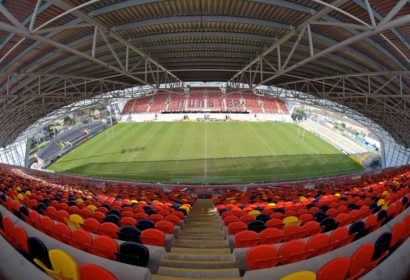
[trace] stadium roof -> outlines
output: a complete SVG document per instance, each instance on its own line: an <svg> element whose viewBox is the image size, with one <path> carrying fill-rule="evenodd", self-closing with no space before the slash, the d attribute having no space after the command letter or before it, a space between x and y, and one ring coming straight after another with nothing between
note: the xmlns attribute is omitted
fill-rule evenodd
<svg viewBox="0 0 410 280"><path fill-rule="evenodd" d="M0 145L11 143L29 125L53 111L64 106L111 90L146 84L155 86L166 83L175 88L181 87L185 81L226 81L232 88L244 83L251 86L270 85L307 93L348 106L379 124L404 146L410 147L410 112L409 108L410 62L410 0L389 1L383 0L337 0L333 1L307 0L173 0L169 1L151 0L95 0L91 1L73 0L0 0L0 82L1 118Z"/></svg>

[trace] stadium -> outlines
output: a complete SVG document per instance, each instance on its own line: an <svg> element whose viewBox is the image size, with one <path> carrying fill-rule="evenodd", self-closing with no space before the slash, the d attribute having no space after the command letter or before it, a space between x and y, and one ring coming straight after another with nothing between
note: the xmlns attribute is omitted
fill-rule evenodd
<svg viewBox="0 0 410 280"><path fill-rule="evenodd" d="M230 279L334 280L355 279L410 279L410 0L30 0L0 0L0 279L115 280L138 279Z"/></svg>

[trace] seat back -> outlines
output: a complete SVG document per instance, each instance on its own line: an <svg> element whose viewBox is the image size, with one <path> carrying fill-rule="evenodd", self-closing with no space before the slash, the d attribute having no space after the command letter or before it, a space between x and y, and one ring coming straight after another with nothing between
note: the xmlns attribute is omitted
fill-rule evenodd
<svg viewBox="0 0 410 280"><path fill-rule="evenodd" d="M325 264L319 271L318 271L316 280L344 280L346 277L348 273L350 266L350 259L347 257L338 257Z"/></svg>
<svg viewBox="0 0 410 280"><path fill-rule="evenodd" d="M374 253L375 248L373 244L364 244L355 251L351 258L351 263L349 275L351 278L356 279L363 275L369 270L372 268L372 257Z"/></svg>
<svg viewBox="0 0 410 280"><path fill-rule="evenodd" d="M49 256L53 270L60 273L66 278L74 280L80 280L79 275L78 268L77 264L73 258L63 251L59 249L51 249L49 252Z"/></svg>
<svg viewBox="0 0 410 280"><path fill-rule="evenodd" d="M80 229L76 229L71 233L71 237L68 242L71 245L82 250L88 250L91 245L93 240L91 234L88 232L84 230Z"/></svg>
<svg viewBox="0 0 410 280"><path fill-rule="evenodd" d="M285 241L302 238L305 234L306 233L304 229L301 226L297 225L291 225L284 228L284 237Z"/></svg>
<svg viewBox="0 0 410 280"><path fill-rule="evenodd" d="M142 230L141 236L140 238L143 244L147 245L160 246L164 246L165 242L165 233L157 229L147 229L143 231Z"/></svg>
<svg viewBox="0 0 410 280"><path fill-rule="evenodd" d="M228 231L229 235L234 235L238 233L247 229L247 224L243 222L232 222L234 223L230 223L228 227Z"/></svg>
<svg viewBox="0 0 410 280"><path fill-rule="evenodd" d="M399 222L395 224L392 229L392 238L391 242L390 247L394 247L393 248L400 244L403 239L404 241L405 231L405 225L403 222Z"/></svg>
<svg viewBox="0 0 410 280"><path fill-rule="evenodd" d="M140 241L141 231L135 227L131 226L124 226L120 228L120 229L117 233L119 239L126 241L131 241L138 242Z"/></svg>
<svg viewBox="0 0 410 280"><path fill-rule="evenodd" d="M301 223L301 221L295 216L289 216L285 218L282 220L282 224L283 223L285 228L289 226L296 225L300 225Z"/></svg>
<svg viewBox="0 0 410 280"><path fill-rule="evenodd" d="M167 234L173 234L174 232L174 224L168 221L157 221L159 222L155 223L155 228L162 231Z"/></svg>
<svg viewBox="0 0 410 280"><path fill-rule="evenodd" d="M134 265L145 267L147 266L149 259L149 252L147 248L143 245L135 242L127 241L121 244L119 248L119 253L116 254L119 260L122 262Z"/></svg>
<svg viewBox="0 0 410 280"><path fill-rule="evenodd" d="M308 271L298 271L300 272L295 272L282 277L279 280L316 280L316 275L314 272Z"/></svg>
<svg viewBox="0 0 410 280"><path fill-rule="evenodd" d="M49 268L51 268L51 264L48 253L48 249L40 239L36 237L30 237L27 239L28 247L28 252L32 259L36 258L37 259L38 259L45 265Z"/></svg>
<svg viewBox="0 0 410 280"><path fill-rule="evenodd" d="M259 242L259 234L254 231L245 230L240 232L235 235L235 246L238 248L247 247L251 247L256 246Z"/></svg>
<svg viewBox="0 0 410 280"><path fill-rule="evenodd" d="M248 268L252 270L254 269L258 269L267 268L275 266L278 262L279 260L276 247L272 245L260 245L249 249L246 254L246 260Z"/></svg>
<svg viewBox="0 0 410 280"><path fill-rule="evenodd" d="M250 222L248 225L247 229L253 231L257 232L258 233L265 229L266 229L266 224L262 221L257 220Z"/></svg>
<svg viewBox="0 0 410 280"><path fill-rule="evenodd" d="M138 222L136 226L140 231L143 231L147 229L154 228L155 226L154 222L150 220L142 220L138 221Z"/></svg>
<svg viewBox="0 0 410 280"><path fill-rule="evenodd" d="M303 225L303 229L306 233L306 236L311 236L320 233L322 230L319 223L315 221L308 221Z"/></svg>
<svg viewBox="0 0 410 280"><path fill-rule="evenodd" d="M93 239L92 244L92 245L89 249L89 251L98 256L110 259L115 259L116 257L115 255L118 251L118 244L115 240L110 237L101 235L102 236L97 236Z"/></svg>
<svg viewBox="0 0 410 280"><path fill-rule="evenodd" d="M84 229L90 232L97 233L100 226L100 222L97 219L93 218L88 218L86 219L85 219L83 224L80 226Z"/></svg>
<svg viewBox="0 0 410 280"><path fill-rule="evenodd" d="M374 245L375 245L375 249L374 253L372 257L372 260L375 261L382 257L388 250L390 247L391 242L392 238L392 234L389 232L384 232L386 233L382 233L376 241Z"/></svg>
<svg viewBox="0 0 410 280"><path fill-rule="evenodd" d="M283 237L282 231L276 228L268 228L260 232L260 243L263 244L272 244L279 243L282 241Z"/></svg>
<svg viewBox="0 0 410 280"><path fill-rule="evenodd" d="M16 244L19 249L26 253L28 253L29 252L28 245L27 241L28 237L24 229L20 226L14 226L13 230L14 234L14 239Z"/></svg>
<svg viewBox="0 0 410 280"><path fill-rule="evenodd" d="M302 240L292 240L285 243L281 246L279 250L279 254L282 258L280 262L283 264L285 264L300 261L304 259L308 256L308 254L306 250L306 243Z"/></svg>
<svg viewBox="0 0 410 280"><path fill-rule="evenodd" d="M119 227L115 224L110 222L105 222L101 224L100 225L99 230L98 230L100 234L106 235L112 238L118 238L117 233L119 231Z"/></svg>
<svg viewBox="0 0 410 280"><path fill-rule="evenodd" d="M311 237L310 238L307 243L307 250L311 250L312 251L312 255L316 256L327 252L331 250L330 236L324 233L320 233L315 235Z"/></svg>

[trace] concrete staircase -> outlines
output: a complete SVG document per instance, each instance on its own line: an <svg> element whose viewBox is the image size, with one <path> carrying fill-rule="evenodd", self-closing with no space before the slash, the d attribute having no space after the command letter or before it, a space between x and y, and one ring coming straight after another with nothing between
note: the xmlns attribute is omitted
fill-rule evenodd
<svg viewBox="0 0 410 280"><path fill-rule="evenodd" d="M199 199L195 204L181 232L177 235L174 245L161 261L158 274L152 275L152 279L167 279L171 280L176 279L219 279L236 280L241 279L237 265L233 255L230 250L227 240L225 240L220 224L215 214L216 210L211 199Z"/></svg>

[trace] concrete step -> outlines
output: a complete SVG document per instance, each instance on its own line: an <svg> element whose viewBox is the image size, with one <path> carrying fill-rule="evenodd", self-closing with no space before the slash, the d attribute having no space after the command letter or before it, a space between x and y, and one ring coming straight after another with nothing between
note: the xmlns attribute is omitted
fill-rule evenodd
<svg viewBox="0 0 410 280"><path fill-rule="evenodd" d="M195 248L177 247L172 247L171 249L171 253L179 253L198 254L231 254L231 252L230 248L207 248Z"/></svg>
<svg viewBox="0 0 410 280"><path fill-rule="evenodd" d="M184 239L201 240L225 240L223 234L217 235L200 235L200 236L193 234L190 234L186 235L179 235L175 238L178 239Z"/></svg>
<svg viewBox="0 0 410 280"><path fill-rule="evenodd" d="M163 275L153 274L151 279L156 280L196 280L199 278L197 277L176 277ZM225 277L221 278L217 278L220 280L240 280L243 278L239 277ZM205 280L213 280L216 278L205 278L201 277L200 279Z"/></svg>
<svg viewBox="0 0 410 280"><path fill-rule="evenodd" d="M199 240L196 242L179 242L176 240L174 244L174 246L180 247L183 248L194 248L200 249L209 248L213 249L218 248L228 248L229 246L227 242L221 243L205 243L200 240Z"/></svg>
<svg viewBox="0 0 410 280"><path fill-rule="evenodd" d="M237 267L237 263L235 261L229 260L222 261L220 260L215 261L203 260L184 260L166 259L162 259L160 262L160 266L172 267L185 268L201 268L205 269L218 268L233 268Z"/></svg>
<svg viewBox="0 0 410 280"><path fill-rule="evenodd" d="M207 269L180 268L170 267L164 266L160 266L159 269L158 274L163 275L178 277L183 277L212 278L216 278L220 279L222 277L240 277L239 269L237 268Z"/></svg>
<svg viewBox="0 0 410 280"><path fill-rule="evenodd" d="M219 228L201 228L197 227L199 228L193 228L183 229L182 233L220 233L223 231Z"/></svg>
<svg viewBox="0 0 410 280"><path fill-rule="evenodd" d="M212 254L206 254L186 253L166 253L164 257L164 258L168 259L177 260L193 260L214 261L233 261L234 259L234 255L229 253L217 254L218 253Z"/></svg>
<svg viewBox="0 0 410 280"><path fill-rule="evenodd" d="M175 246L177 246L177 244L196 244L200 243L206 245L217 245L219 246L228 245L228 243L225 239L219 240L215 240L211 239L207 240L206 239L202 240L203 239L197 240L199 239L185 238L177 238L179 239L175 239Z"/></svg>

